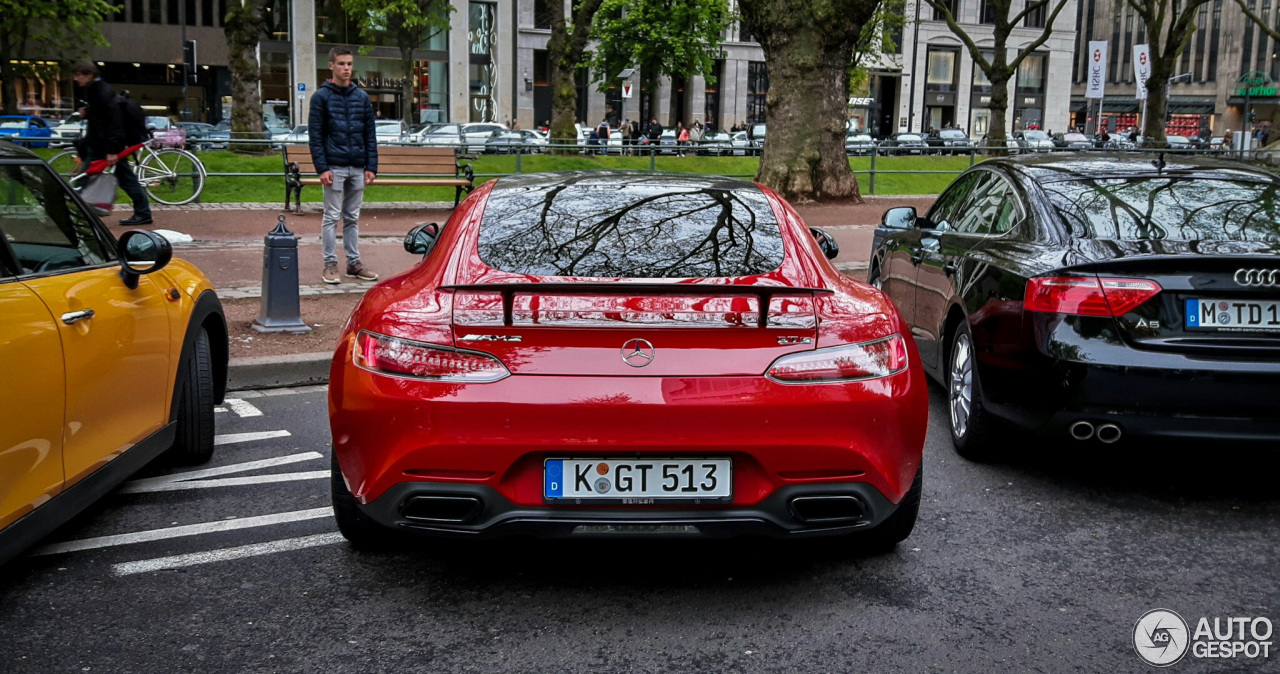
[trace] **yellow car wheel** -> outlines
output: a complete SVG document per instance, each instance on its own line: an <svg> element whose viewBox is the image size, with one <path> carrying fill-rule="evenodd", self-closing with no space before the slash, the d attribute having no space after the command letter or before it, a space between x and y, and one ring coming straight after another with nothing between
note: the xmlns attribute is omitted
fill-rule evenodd
<svg viewBox="0 0 1280 674"><path fill-rule="evenodd" d="M205 463L212 457L214 429L214 387L211 349L207 332L201 329L191 352L187 354L185 378L177 384L182 387L178 410L176 439L167 456L173 464L186 465Z"/></svg>

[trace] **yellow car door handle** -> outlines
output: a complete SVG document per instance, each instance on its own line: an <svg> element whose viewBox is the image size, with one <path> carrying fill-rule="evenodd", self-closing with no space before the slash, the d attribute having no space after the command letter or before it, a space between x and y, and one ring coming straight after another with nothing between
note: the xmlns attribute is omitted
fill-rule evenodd
<svg viewBox="0 0 1280 674"><path fill-rule="evenodd" d="M66 325L71 325L81 320L92 318L95 314L94 310L90 309L83 310L64 313L61 317L61 319Z"/></svg>

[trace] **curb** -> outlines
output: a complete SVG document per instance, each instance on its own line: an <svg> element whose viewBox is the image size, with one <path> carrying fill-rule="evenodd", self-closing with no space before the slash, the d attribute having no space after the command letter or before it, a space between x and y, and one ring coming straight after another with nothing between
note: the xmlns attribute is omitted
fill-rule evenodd
<svg viewBox="0 0 1280 674"><path fill-rule="evenodd" d="M327 384L333 352L317 352L278 356L230 358L227 391L236 391Z"/></svg>

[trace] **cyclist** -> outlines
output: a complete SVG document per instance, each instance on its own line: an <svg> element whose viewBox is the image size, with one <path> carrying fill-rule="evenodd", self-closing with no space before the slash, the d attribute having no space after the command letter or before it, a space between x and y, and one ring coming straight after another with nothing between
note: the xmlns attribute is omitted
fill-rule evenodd
<svg viewBox="0 0 1280 674"><path fill-rule="evenodd" d="M117 97L111 86L100 78L96 65L89 61L79 60L72 67L72 78L82 90L81 98L86 102L87 109L81 112L86 121L84 138L80 147L81 158L86 163L96 159L104 159L111 165L115 165L115 174L121 188L132 200L134 215L119 221L121 226L134 226L152 224L153 220L148 199L129 161L118 161L118 156L128 145L140 142L146 139L126 137L133 133L127 129Z"/></svg>

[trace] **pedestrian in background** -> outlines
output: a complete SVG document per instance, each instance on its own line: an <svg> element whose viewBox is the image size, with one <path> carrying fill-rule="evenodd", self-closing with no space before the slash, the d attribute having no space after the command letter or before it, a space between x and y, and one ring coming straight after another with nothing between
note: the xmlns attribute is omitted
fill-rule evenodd
<svg viewBox="0 0 1280 674"><path fill-rule="evenodd" d="M330 49L329 66L333 77L321 84L311 99L308 129L311 155L324 190L324 213L322 223L323 281L332 285L340 282L336 253L336 232L339 219L343 221L343 240L346 259L346 276L372 282L379 277L361 263L358 247L358 222L365 186L376 181L378 162L375 115L369 95L351 81L353 70L353 52L344 46Z"/></svg>
<svg viewBox="0 0 1280 674"><path fill-rule="evenodd" d="M96 64L82 59L71 66L74 83L84 92L79 98L86 102L84 140L77 146L84 167L93 160L104 159L114 167L114 173L120 187L131 199L134 214L118 223L123 226L140 226L154 223L148 199L128 159L120 161L118 155L128 146L144 142L138 131L127 128L122 109L123 102L108 84L100 78Z"/></svg>
<svg viewBox="0 0 1280 674"><path fill-rule="evenodd" d="M683 126L682 122L677 122L677 143L679 156L685 156L690 139L690 135L688 129Z"/></svg>

